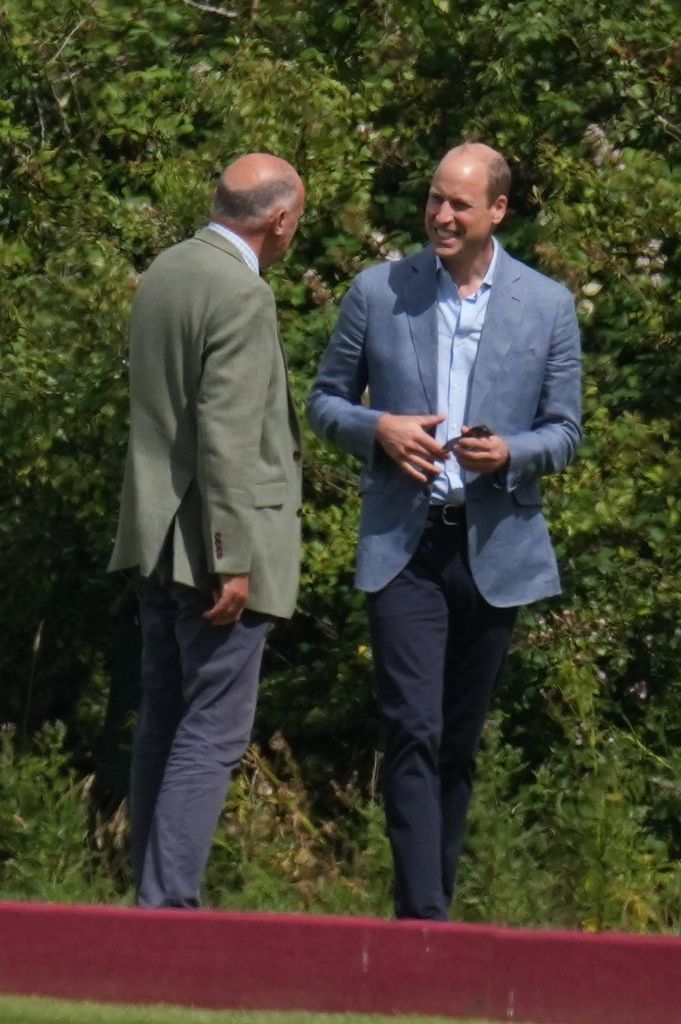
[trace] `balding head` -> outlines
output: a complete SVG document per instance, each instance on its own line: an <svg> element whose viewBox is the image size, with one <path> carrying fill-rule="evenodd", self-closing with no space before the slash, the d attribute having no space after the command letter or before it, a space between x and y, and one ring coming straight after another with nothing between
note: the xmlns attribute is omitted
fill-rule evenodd
<svg viewBox="0 0 681 1024"><path fill-rule="evenodd" d="M493 203L502 195L509 196L511 181L511 174L509 166L503 155L486 144L480 143L464 143L447 151L438 166L438 170L446 164L455 162L461 166L469 165L472 171L476 166L485 165L487 174L489 204Z"/></svg>
<svg viewBox="0 0 681 1024"><path fill-rule="evenodd" d="M211 217L236 225L247 225L252 228L256 228L278 209L292 210L304 192L303 185L296 171L287 161L267 153L253 153L239 158L225 168L216 189L211 209Z"/></svg>
<svg viewBox="0 0 681 1024"><path fill-rule="evenodd" d="M211 209L211 219L232 230L248 243L256 254L263 270L284 255L294 236L305 205L305 190L299 175L287 161L267 153L255 153L240 157L225 168L216 189Z"/></svg>

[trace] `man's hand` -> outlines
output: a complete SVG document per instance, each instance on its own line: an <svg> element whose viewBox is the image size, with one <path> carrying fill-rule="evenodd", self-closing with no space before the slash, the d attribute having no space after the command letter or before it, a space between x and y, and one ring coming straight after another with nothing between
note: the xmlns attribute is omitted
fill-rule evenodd
<svg viewBox="0 0 681 1024"><path fill-rule="evenodd" d="M228 575L220 574L218 578L220 584L213 590L214 604L212 608L203 613L203 617L215 625L228 625L236 621L240 618L249 594L249 574Z"/></svg>
<svg viewBox="0 0 681 1024"><path fill-rule="evenodd" d="M396 415L385 412L378 421L376 429L376 439L390 458L392 458L403 471L416 480L423 483L427 482L429 478L438 476L441 471L441 466L434 463L444 462L447 457L439 443L427 432L426 428L435 426L445 419L445 415Z"/></svg>
<svg viewBox="0 0 681 1024"><path fill-rule="evenodd" d="M469 428L463 426L462 431L462 438L453 446L452 450L459 464L463 469L480 473L488 474L496 472L504 468L508 463L510 456L508 447L503 439L496 434L489 437L476 437L466 438L466 434Z"/></svg>

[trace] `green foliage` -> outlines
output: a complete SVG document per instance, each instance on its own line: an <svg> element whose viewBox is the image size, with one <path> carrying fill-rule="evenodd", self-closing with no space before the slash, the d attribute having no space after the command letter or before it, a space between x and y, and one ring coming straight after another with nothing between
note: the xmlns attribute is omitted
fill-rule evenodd
<svg viewBox="0 0 681 1024"><path fill-rule="evenodd" d="M44 728L36 737L30 750L20 750L11 729L5 728L0 735L0 889L4 898L70 901L81 902L113 899L116 895L115 882L98 850L89 799L94 777L78 778L64 749L64 728L58 723Z"/></svg>
<svg viewBox="0 0 681 1024"><path fill-rule="evenodd" d="M667 762L643 747L631 728L603 728L593 690L587 699L582 671L572 671L573 693L563 692L563 706L554 700L554 713L568 734L547 753L537 771L528 778L518 751L502 741L502 719L497 716L487 729L471 823L467 855L462 864L457 910L466 920L600 930L656 931L679 928L678 900L681 868L670 856L667 843L648 827L650 808L660 790L668 789L678 802L678 756ZM569 696L580 706L567 709Z"/></svg>
<svg viewBox="0 0 681 1024"><path fill-rule="evenodd" d="M230 793L225 816L215 838L206 883L206 897L213 905L243 909L384 915L390 912L391 868L381 809L374 799L366 801L353 781L335 791L339 812L334 820L315 821L312 803L299 767L282 735L276 734L269 743L274 759L265 758L257 746L250 748Z"/></svg>
<svg viewBox="0 0 681 1024"><path fill-rule="evenodd" d="M680 755L665 760L643 747L631 728L602 730L597 698L585 699L580 671L573 674L574 693L553 700L554 716L564 730L574 730L574 710L567 707L570 698L579 704L580 730L549 752L536 772L528 776L520 751L503 740L503 717L497 714L486 731L477 796L473 806L468 849L462 863L455 917L470 921L640 931L678 929L681 869L647 823L652 803L660 792L678 808ZM392 868L380 801L351 781L342 786L332 783L335 799L334 816L319 816L299 766L281 735L273 736L267 758L257 746L251 747L236 778L214 842L204 892L207 905L219 908L387 916L391 909ZM90 778L78 781L65 753L63 727L48 727L20 755L10 732L3 733L0 832L0 891L12 898L131 902L125 855L125 807L119 807L107 820L99 810Z"/></svg>
<svg viewBox="0 0 681 1024"><path fill-rule="evenodd" d="M104 574L114 530L126 429L126 317L137 276L159 249L191 232L204 217L212 181L225 162L246 149L269 149L293 160L307 181L309 209L293 253L268 275L277 294L296 394L301 405L335 318L337 302L359 267L421 243L423 195L433 165L444 149L462 138L484 138L506 151L514 171L513 210L502 236L513 252L568 284L578 301L585 346L585 443L576 466L545 485L546 504L563 569L565 597L523 612L499 701L500 718L488 734L461 883L460 912L469 919L643 929L677 927L681 713L680 424L681 129L677 108L681 73L678 4L591 0L348 0L338 3L233 0L230 17L178 0L69 0L58 5L7 0L0 16L0 431L0 566L3 572L0 718L37 729L44 720L65 719L80 768L89 770L106 692L113 631L109 613L125 584ZM380 733L372 694L371 657L362 598L351 586L358 513L355 462L308 437L303 585L297 618L277 627L269 653L258 724L259 741L281 729L301 767L282 750L271 764L256 753L238 782L218 843L208 891L216 902L383 913L388 903L389 870L378 805L369 792ZM107 869L124 891L119 826L92 825L59 737L49 732L31 754L6 748L7 812L1 819L3 891L74 897L109 892L82 839L87 829L108 852ZM60 807L71 853L56 858L57 817L36 811L50 796Z"/></svg>

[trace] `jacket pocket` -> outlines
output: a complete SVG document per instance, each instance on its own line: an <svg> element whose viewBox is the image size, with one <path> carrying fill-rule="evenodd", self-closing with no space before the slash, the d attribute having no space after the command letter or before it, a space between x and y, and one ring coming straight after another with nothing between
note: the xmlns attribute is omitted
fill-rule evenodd
<svg viewBox="0 0 681 1024"><path fill-rule="evenodd" d="M286 485L284 481L273 481L254 485L254 508L275 507L283 505L286 494Z"/></svg>
<svg viewBox="0 0 681 1024"><path fill-rule="evenodd" d="M512 497L517 504L521 506L532 506L541 507L542 503L542 499L538 484L535 482L520 484L516 489L511 492Z"/></svg>

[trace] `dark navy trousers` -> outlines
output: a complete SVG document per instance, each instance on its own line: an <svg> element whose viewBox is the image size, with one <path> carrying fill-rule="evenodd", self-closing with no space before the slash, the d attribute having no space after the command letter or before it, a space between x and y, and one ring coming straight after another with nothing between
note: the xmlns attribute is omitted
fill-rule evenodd
<svg viewBox="0 0 681 1024"><path fill-rule="evenodd" d="M473 783L475 756L495 686L501 671L518 609L489 606L477 590L468 565L465 526L428 522L415 554L405 568L383 590L367 595L379 702L387 727L384 767L384 792L387 826L395 868L395 908L397 917L446 920L451 901Z"/></svg>
<svg viewBox="0 0 681 1024"><path fill-rule="evenodd" d="M248 746L255 712L261 661L270 618L246 611L239 621L227 626L214 626L201 616L213 604L210 594L180 584L160 582L153 577L137 580L142 636L142 697L133 744L130 803L131 807L132 851L138 907L196 907L199 903L199 889L219 815L223 806L232 773Z"/></svg>

